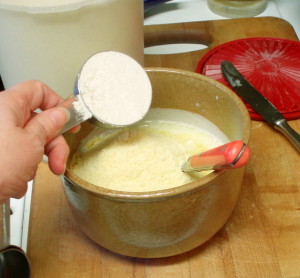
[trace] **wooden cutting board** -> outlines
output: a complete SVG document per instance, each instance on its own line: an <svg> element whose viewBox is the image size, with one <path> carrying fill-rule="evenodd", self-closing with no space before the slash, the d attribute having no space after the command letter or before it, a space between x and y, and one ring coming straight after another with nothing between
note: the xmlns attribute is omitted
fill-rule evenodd
<svg viewBox="0 0 300 278"><path fill-rule="evenodd" d="M205 45L207 48L201 50L179 54L159 55L145 55L145 66L151 66L177 68L193 71L195 71L198 62L205 53L211 49L223 43L237 39L255 37L274 37L294 40L298 40L293 28L289 23L281 19L272 17L265 17L261 18L250 18L244 19L208 21L158 25L145 26L145 47L150 46L177 43L192 43Z"/></svg>
<svg viewBox="0 0 300 278"><path fill-rule="evenodd" d="M28 245L28 255L31 261L32 277L41 278L68 278L100 277L121 278L154 278L158 277L183 278L193 278L206 277L210 278L227 277L259 278L300 277L300 156L286 139L263 122L253 122L250 146L252 153L251 161L247 166L238 204L227 224L208 242L190 252L169 258L155 259L141 259L129 258L115 254L96 245L80 232L73 220L63 194L61 179L51 174L46 164L42 163L39 167L34 183ZM213 21L151 26L145 27L146 45L153 45L174 42L199 42L207 44L211 48L230 40L248 37L267 36L297 40L293 28L282 19L270 18L259 18ZM208 49L189 53L170 55L150 55L145 57L145 66L158 66L180 68L194 71L198 61ZM290 122L291 126L300 132L300 120Z"/></svg>

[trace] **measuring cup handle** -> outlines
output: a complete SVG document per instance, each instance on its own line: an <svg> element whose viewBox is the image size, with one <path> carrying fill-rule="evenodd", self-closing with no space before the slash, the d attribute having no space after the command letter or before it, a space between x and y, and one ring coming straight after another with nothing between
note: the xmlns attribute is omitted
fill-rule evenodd
<svg viewBox="0 0 300 278"><path fill-rule="evenodd" d="M64 133L83 122L92 117L92 115L90 112L86 111L87 109L79 98L79 96L77 96L73 98L72 97L71 102L69 99L65 101L66 105L62 104L60 105L62 106L69 110L70 114L70 120L65 124L63 128L60 132L59 134L63 134ZM80 110L85 111L84 113L80 113L79 109ZM76 106L73 105L76 103Z"/></svg>
<svg viewBox="0 0 300 278"><path fill-rule="evenodd" d="M83 120L79 118L75 111L71 108L67 108L70 113L70 117L69 121L65 124L63 128L60 132L59 134L63 134L69 130L83 122Z"/></svg>

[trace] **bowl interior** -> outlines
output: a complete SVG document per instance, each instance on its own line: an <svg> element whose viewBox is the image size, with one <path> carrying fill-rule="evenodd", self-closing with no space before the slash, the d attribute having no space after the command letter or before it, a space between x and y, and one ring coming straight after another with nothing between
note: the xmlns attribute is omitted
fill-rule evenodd
<svg viewBox="0 0 300 278"><path fill-rule="evenodd" d="M250 118L248 112L243 103L229 88L214 80L199 74L177 69L155 68L147 68L146 70L151 82L153 91L152 108L171 108L184 110L199 114L211 121L231 140L241 140L248 144L250 133ZM207 184L218 176L222 174L222 171L212 173L190 184L169 189L144 193L114 191L96 186L81 179L72 172L67 165L65 177L93 194L100 194L109 197L118 198L149 199L181 194ZM86 121L82 126L81 131L76 134L66 134L65 137L70 147L70 153L69 160L78 147L81 141L95 126Z"/></svg>

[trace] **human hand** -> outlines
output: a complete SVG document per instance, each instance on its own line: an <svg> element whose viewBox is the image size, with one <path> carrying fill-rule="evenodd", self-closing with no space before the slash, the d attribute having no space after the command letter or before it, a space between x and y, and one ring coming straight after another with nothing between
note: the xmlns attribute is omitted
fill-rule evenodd
<svg viewBox="0 0 300 278"><path fill-rule="evenodd" d="M0 158L0 203L4 203L7 198L21 198L26 193L27 187L27 183L34 178L38 165L41 161L45 153L48 157L48 161L49 167L54 174L62 174L65 170L65 164L69 153L69 149L67 144L62 136L57 136L60 130L69 119L69 112L64 108L58 107L64 100L47 86L41 82L35 81L28 81L17 85L7 90L0 93L0 149L1 153ZM37 114L34 111L39 108L43 111Z"/></svg>

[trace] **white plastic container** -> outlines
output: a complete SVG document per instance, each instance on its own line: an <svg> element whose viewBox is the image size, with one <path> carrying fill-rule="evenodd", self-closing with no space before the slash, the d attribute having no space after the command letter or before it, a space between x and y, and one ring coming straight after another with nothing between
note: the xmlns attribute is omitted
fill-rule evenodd
<svg viewBox="0 0 300 278"><path fill-rule="evenodd" d="M19 82L31 79L39 80L47 84L64 98L72 94L75 79L83 64L89 57L98 52L109 50L122 52L132 57L143 65L144 50L143 35L143 1L138 0L8 0L0 0L0 72L5 88L9 87Z"/></svg>

